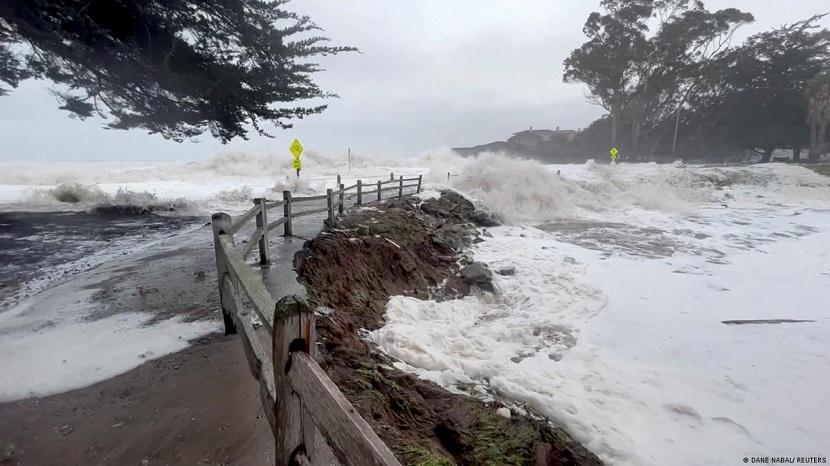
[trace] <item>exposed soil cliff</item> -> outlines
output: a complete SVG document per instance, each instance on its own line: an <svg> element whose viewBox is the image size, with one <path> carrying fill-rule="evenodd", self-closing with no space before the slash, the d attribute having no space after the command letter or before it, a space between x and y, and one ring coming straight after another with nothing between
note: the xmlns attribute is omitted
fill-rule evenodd
<svg viewBox="0 0 830 466"><path fill-rule="evenodd" d="M455 193L445 192L440 198L423 201L410 197L351 211L306 245L295 259L298 275L307 288L313 305L329 309L329 313L317 321L322 366L351 402L405 465L601 465L601 461L560 429L545 421L515 415L507 418L496 413L501 403L485 403L473 397L451 393L437 385L392 368L392 361L361 336L361 331L377 329L383 325L385 305L391 295L404 295L427 299L450 299L469 293L470 287L461 276L459 262L466 263L461 252L477 239L476 226L494 226L497 220L475 209L470 202Z"/></svg>

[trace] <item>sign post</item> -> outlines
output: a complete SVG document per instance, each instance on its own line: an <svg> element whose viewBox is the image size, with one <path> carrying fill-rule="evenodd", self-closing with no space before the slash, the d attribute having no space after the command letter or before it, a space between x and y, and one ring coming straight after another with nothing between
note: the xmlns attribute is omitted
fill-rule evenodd
<svg viewBox="0 0 830 466"><path fill-rule="evenodd" d="M613 147L609 152L610 154L612 163L614 163L616 159L619 152L616 147Z"/></svg>
<svg viewBox="0 0 830 466"><path fill-rule="evenodd" d="M300 175L300 171L302 167L300 156L303 151L303 147L299 140L295 139L289 148L294 158L292 162L292 167L296 170L298 178Z"/></svg>

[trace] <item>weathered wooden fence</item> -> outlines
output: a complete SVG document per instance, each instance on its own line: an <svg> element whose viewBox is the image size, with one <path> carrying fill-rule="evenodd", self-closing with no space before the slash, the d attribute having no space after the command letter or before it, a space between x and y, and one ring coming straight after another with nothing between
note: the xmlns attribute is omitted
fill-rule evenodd
<svg viewBox="0 0 830 466"><path fill-rule="evenodd" d="M371 200L382 200L384 192L393 192L398 197L403 197L405 188L416 188L420 193L422 178L395 178L393 173L389 180L366 185L360 181L346 188L337 178L338 190L328 189L325 195L293 197L289 191L283 191L283 200L254 199L254 207L234 220L226 213L213 214L212 219L220 295L226 334L239 333L252 374L259 381L263 407L275 437L276 451L275 461L277 466L330 464L387 466L400 464L386 445L382 442L315 361L316 351L315 316L306 302L296 296L284 297L277 302L246 260L258 246L261 264L270 263L268 233L283 224L285 236L292 236L292 218L327 212L327 222L333 222L338 213L343 213L346 200L356 198L356 206L369 201L363 196L372 195ZM239 251L233 237L254 218L257 225L250 241ZM295 212L294 205L326 199L326 207ZM268 211L283 206L281 218L269 223ZM253 315L263 323L264 331L254 329ZM271 354L266 349L270 342Z"/></svg>

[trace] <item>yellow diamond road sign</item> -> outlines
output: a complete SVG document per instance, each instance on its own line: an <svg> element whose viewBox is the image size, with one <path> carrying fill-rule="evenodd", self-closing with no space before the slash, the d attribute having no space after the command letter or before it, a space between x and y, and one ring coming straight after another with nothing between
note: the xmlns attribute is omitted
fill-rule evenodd
<svg viewBox="0 0 830 466"><path fill-rule="evenodd" d="M296 139L295 139L291 145L290 150L293 155L297 160L300 156L303 151L303 147L300 142Z"/></svg>
<svg viewBox="0 0 830 466"><path fill-rule="evenodd" d="M618 152L617 148L613 147L610 151L611 156L615 158L617 156Z"/></svg>

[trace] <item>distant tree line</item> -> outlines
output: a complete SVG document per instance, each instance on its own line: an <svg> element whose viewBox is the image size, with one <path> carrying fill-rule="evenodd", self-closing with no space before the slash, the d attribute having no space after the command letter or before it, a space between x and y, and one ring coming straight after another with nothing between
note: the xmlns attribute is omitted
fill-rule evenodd
<svg viewBox="0 0 830 466"><path fill-rule="evenodd" d="M586 84L589 101L603 107L608 112L568 144L558 144L549 155L553 158L572 159L582 154L605 154L610 147L618 147L624 160L648 160L666 157L719 157L743 155L747 150L757 152L763 161L769 161L775 149L792 149L798 158L806 150L810 161L816 161L827 149L830 112L830 32L816 24L826 15L819 15L752 36L741 45L731 44L736 29L755 21L751 14L732 8L711 12L699 0L601 0L602 11L590 14L583 30L588 40L565 60L564 81Z"/></svg>

